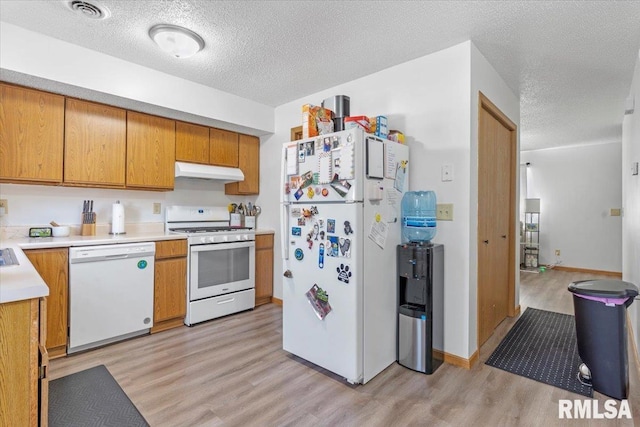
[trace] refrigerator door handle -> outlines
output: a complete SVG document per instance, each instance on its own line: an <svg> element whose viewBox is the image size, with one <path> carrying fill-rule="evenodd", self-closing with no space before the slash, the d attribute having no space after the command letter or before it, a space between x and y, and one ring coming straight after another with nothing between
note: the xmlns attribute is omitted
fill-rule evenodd
<svg viewBox="0 0 640 427"><path fill-rule="evenodd" d="M281 254L283 260L289 260L289 245L287 239L289 227L289 203L282 203L281 208L280 217L281 239Z"/></svg>
<svg viewBox="0 0 640 427"><path fill-rule="evenodd" d="M287 175L286 171L287 159L287 150L285 146L283 146L281 156L281 184L280 188L281 200L280 223L281 233L281 255L283 260L288 260L289 256L289 246L287 240L289 225L289 205L285 188L287 184Z"/></svg>

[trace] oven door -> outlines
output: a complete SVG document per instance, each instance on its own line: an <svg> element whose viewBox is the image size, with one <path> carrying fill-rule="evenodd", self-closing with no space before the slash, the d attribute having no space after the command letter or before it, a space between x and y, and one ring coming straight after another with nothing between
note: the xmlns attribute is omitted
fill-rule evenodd
<svg viewBox="0 0 640 427"><path fill-rule="evenodd" d="M189 302L201 299L247 289L255 288L255 242L251 241L244 242L195 245L190 246L189 295Z"/></svg>

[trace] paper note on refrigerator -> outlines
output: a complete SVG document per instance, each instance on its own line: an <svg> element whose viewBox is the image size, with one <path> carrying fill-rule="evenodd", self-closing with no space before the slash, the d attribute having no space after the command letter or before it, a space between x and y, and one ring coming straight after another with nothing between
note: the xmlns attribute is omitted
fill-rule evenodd
<svg viewBox="0 0 640 427"><path fill-rule="evenodd" d="M342 147L340 157L340 173L339 178L342 180L349 180L354 178L354 147L352 143L350 143Z"/></svg>
<svg viewBox="0 0 640 427"><path fill-rule="evenodd" d="M333 177L332 174L332 152L322 152L318 154L318 170L319 174L318 181L319 184L327 184L331 182Z"/></svg>
<svg viewBox="0 0 640 427"><path fill-rule="evenodd" d="M384 171L385 178L391 179L395 179L396 175L396 156L395 151L391 148L391 144L385 144L386 151L385 154L385 158L386 162L385 166Z"/></svg>
<svg viewBox="0 0 640 427"><path fill-rule="evenodd" d="M287 175L298 175L298 155L297 144L294 144L287 147L286 160L287 158Z"/></svg>
<svg viewBox="0 0 640 427"><path fill-rule="evenodd" d="M384 249L387 236L388 232L388 224L383 219L381 213L376 213L372 222L371 227L369 234L369 238L375 242L380 248Z"/></svg>

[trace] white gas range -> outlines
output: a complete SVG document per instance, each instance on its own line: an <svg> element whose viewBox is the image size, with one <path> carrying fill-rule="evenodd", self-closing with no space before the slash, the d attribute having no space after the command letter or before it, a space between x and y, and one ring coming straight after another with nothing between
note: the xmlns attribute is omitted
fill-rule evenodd
<svg viewBox="0 0 640 427"><path fill-rule="evenodd" d="M186 234L189 247L188 258L187 309L185 324L189 326L197 323L249 309L253 309L255 305L255 231L247 228L229 226L229 210L225 207L199 206L169 206L166 210L165 232L172 234Z"/></svg>

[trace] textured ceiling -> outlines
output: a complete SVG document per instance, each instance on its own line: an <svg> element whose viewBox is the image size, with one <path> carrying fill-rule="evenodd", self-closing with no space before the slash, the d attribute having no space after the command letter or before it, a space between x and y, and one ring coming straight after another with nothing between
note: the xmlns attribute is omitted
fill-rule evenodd
<svg viewBox="0 0 640 427"><path fill-rule="evenodd" d="M111 17L104 20L92 20L69 11L64 1L1 1L0 20L269 105L275 106L469 40L473 42L521 100L521 141L523 150L576 144L620 141L624 107L640 46L640 2L636 1L313 1L238 1L162 0L147 1L99 0L95 2L110 9ZM205 49L194 57L178 60L158 50L146 33L156 23L178 24L194 30L206 40Z"/></svg>

